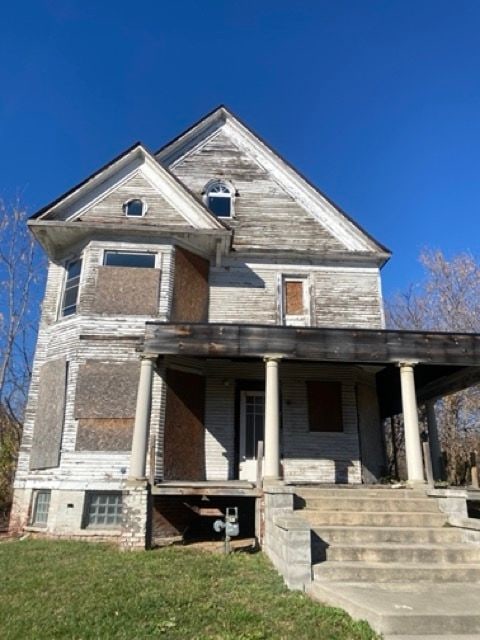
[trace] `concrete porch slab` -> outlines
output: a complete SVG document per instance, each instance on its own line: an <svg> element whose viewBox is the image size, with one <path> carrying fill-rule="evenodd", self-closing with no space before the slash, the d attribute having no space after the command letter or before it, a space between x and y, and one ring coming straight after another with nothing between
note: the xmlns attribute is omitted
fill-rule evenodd
<svg viewBox="0 0 480 640"><path fill-rule="evenodd" d="M327 604L343 608L354 618L367 620L377 632L392 635L392 639L399 640L402 634L405 639L405 634L424 635L433 638L442 638L457 634L465 640L462 634L474 634L472 638L480 639L480 584L442 583L444 584L378 583L324 583L315 580L308 590L309 594L316 599Z"/></svg>

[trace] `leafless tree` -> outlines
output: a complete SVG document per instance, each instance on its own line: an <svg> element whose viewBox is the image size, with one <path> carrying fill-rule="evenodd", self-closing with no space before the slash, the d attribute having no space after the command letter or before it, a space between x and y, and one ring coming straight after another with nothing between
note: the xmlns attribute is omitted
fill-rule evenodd
<svg viewBox="0 0 480 640"><path fill-rule="evenodd" d="M20 443L23 417L31 374L31 369L38 325L40 304L45 278L45 260L27 227L27 213L18 201L10 206L0 200L0 510L2 502L8 501L9 489L13 475L17 451Z"/></svg>
<svg viewBox="0 0 480 640"><path fill-rule="evenodd" d="M387 305L387 323L391 328L465 332L480 332L480 263L470 253L463 253L448 259L441 250L424 250L420 255L420 261L425 271L424 281L409 287L405 293L397 294ZM475 449L480 450L480 385L469 389L443 398L437 405L437 417L439 424L441 444L447 458L448 480L454 484L466 482L470 452Z"/></svg>

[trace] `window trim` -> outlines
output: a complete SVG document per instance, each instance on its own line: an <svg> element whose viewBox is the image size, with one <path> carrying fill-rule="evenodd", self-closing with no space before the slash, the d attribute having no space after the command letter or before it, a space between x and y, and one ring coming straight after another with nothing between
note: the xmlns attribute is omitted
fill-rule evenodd
<svg viewBox="0 0 480 640"><path fill-rule="evenodd" d="M63 264L64 273L63 282L60 299L59 311L57 315L60 319L65 319L77 314L83 275L84 273L84 257L82 255L65 260ZM64 304L67 290L68 278L68 268L76 262L80 262L80 271L79 275L74 277L78 277L77 293L75 305L69 305L68 307L76 306L73 312L65 315L65 309L67 308Z"/></svg>
<svg viewBox="0 0 480 640"><path fill-rule="evenodd" d="M131 218L144 218L148 210L148 205L147 201L143 198L139 197L131 198L124 202L122 206L125 216ZM140 201L142 204L142 211L141 215L134 215L128 214L128 205L134 201Z"/></svg>
<svg viewBox="0 0 480 640"><path fill-rule="evenodd" d="M280 324L283 326L312 326L312 306L311 283L311 279L309 274L295 274L281 273L279 276L278 289ZM303 299L305 314L301 315L293 315L287 316L286 312L285 295L285 282L301 282L303 285ZM292 321L287 322L287 318Z"/></svg>
<svg viewBox="0 0 480 640"><path fill-rule="evenodd" d="M35 489L32 494L32 507L30 519L30 526L35 527L42 528L46 528L48 524L49 511L51 502L51 490L47 489ZM38 501L41 496L44 497L48 496L48 499L44 522L37 520Z"/></svg>
<svg viewBox="0 0 480 640"><path fill-rule="evenodd" d="M82 524L81 529L91 529L100 530L104 529L113 530L118 529L122 526L123 508L123 495L122 491L106 491L100 490L98 491L93 490L89 491L85 491L84 505L83 509ZM120 505L121 509L120 514L116 513L117 522L111 524L103 523L90 522L90 509L91 503L94 498L100 496L114 496L120 499ZM118 502L116 506L118 510Z"/></svg>
<svg viewBox="0 0 480 640"><path fill-rule="evenodd" d="M209 181L205 186L202 193L203 201L206 207L212 215L216 218L227 220L235 217L235 209L234 204L237 193L233 185L228 181L220 178L216 178ZM211 211L209 207L209 197L229 198L230 202L230 215L218 215ZM221 195L221 194L210 196L212 189L217 186L224 186L228 191L229 195Z"/></svg>
<svg viewBox="0 0 480 640"><path fill-rule="evenodd" d="M137 255L154 255L154 263L153 267L142 267L145 268L153 268L158 269L160 266L160 255L158 251L127 249L105 248L102 252L100 256L100 266L107 267L121 267L121 265L108 265L105 263L106 257L108 253L122 254ZM123 265L124 268L133 268L128 266Z"/></svg>

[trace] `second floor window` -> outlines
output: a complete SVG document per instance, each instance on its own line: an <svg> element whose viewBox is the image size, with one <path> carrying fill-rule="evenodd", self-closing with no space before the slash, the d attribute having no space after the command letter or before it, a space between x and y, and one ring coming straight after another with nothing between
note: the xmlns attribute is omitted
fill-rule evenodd
<svg viewBox="0 0 480 640"><path fill-rule="evenodd" d="M105 251L103 265L108 266L126 267L155 268L156 255L154 253L119 251Z"/></svg>
<svg viewBox="0 0 480 640"><path fill-rule="evenodd" d="M78 301L82 263L81 258L68 263L66 270L66 277L65 286L62 304L61 315L65 317L76 313Z"/></svg>

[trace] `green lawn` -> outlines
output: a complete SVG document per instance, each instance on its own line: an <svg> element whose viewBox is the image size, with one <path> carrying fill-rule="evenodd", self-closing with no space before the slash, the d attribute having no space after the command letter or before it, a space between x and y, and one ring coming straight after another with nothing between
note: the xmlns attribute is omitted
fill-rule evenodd
<svg viewBox="0 0 480 640"><path fill-rule="evenodd" d="M66 638L70 640L105 639L112 638L130 640L151 638L193 640L259 640L263 639L368 640L376 637L366 624L354 622L343 612L314 603L302 594L287 591L263 554L236 553L229 556L185 548L175 547L149 552L126 553L109 546L76 542L59 542L34 540L0 543L0 639L36 640Z"/></svg>

